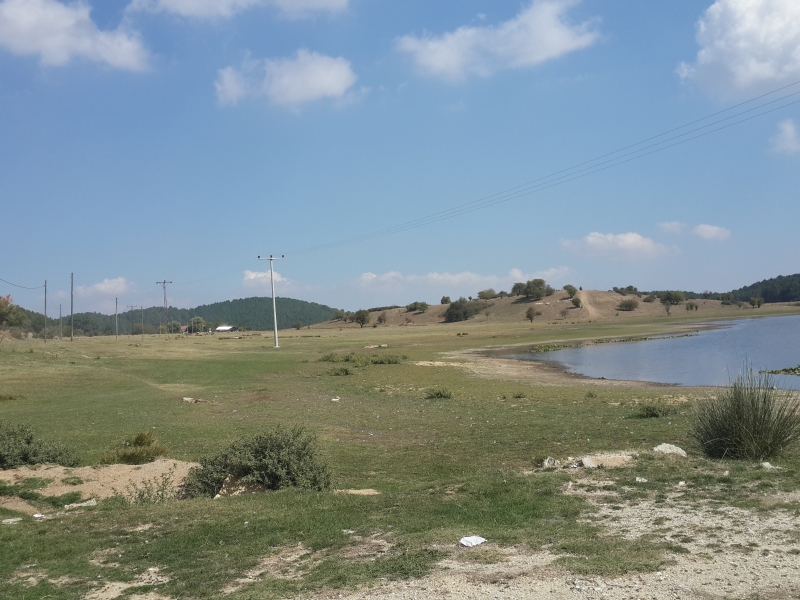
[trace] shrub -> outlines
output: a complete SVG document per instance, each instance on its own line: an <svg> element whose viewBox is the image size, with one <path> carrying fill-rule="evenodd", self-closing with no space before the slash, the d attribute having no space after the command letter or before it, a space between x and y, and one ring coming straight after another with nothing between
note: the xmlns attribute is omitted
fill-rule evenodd
<svg viewBox="0 0 800 600"><path fill-rule="evenodd" d="M629 298L631 299L626 299L621 301L618 306L617 309L621 311L633 311L637 309L639 305L638 300L633 298Z"/></svg>
<svg viewBox="0 0 800 600"><path fill-rule="evenodd" d="M661 298L663 303L667 303L671 305L677 305L685 300L685 296L682 292L678 291L666 291Z"/></svg>
<svg viewBox="0 0 800 600"><path fill-rule="evenodd" d="M754 308L760 308L763 304L764 301L763 298L758 297L754 297L749 300L750 305Z"/></svg>
<svg viewBox="0 0 800 600"><path fill-rule="evenodd" d="M568 294L569 298L573 298L577 292L578 291L576 287L568 284L568 285L563 286L563 290Z"/></svg>
<svg viewBox="0 0 800 600"><path fill-rule="evenodd" d="M613 291L619 294L624 296L629 295L639 295L639 290L634 286L630 285L624 288L612 287Z"/></svg>
<svg viewBox="0 0 800 600"><path fill-rule="evenodd" d="M459 300L452 302L449 306L444 315L445 322L452 322L465 321L479 313L484 307L484 303L479 301L466 300L462 296Z"/></svg>
<svg viewBox="0 0 800 600"><path fill-rule="evenodd" d="M541 312L535 310L534 306L529 306L527 309L525 314L525 318L533 322L533 321L535 317L536 316L541 314Z"/></svg>
<svg viewBox="0 0 800 600"><path fill-rule="evenodd" d="M23 465L33 465L43 463L53 463L71 467L77 465L79 461L75 453L63 444L43 441L35 437L31 428L26 425L13 425L0 421L0 469L8 469Z"/></svg>
<svg viewBox="0 0 800 600"><path fill-rule="evenodd" d="M334 376L348 376L352 374L352 372L350 368L343 366L337 367L328 371L328 374Z"/></svg>
<svg viewBox="0 0 800 600"><path fill-rule="evenodd" d="M582 303L581 299L577 297L573 297L572 299L572 303L575 308L580 308L582 307Z"/></svg>
<svg viewBox="0 0 800 600"><path fill-rule="evenodd" d="M296 330L298 330L302 329L303 325L302 322L298 321L296 321L293 326Z"/></svg>
<svg viewBox="0 0 800 600"><path fill-rule="evenodd" d="M707 455L714 458L762 460L779 454L800 439L800 400L790 394L775 389L770 374L756 373L750 366L736 377L732 384L716 398L704 400L695 409L692 434Z"/></svg>
<svg viewBox="0 0 800 600"><path fill-rule="evenodd" d="M494 289L490 288L489 289L483 290L478 292L478 298L484 300L490 300L496 298L497 294Z"/></svg>
<svg viewBox="0 0 800 600"><path fill-rule="evenodd" d="M652 294L650 294L643 298L644 303L645 302L650 303L654 302L657 298L658 297Z"/></svg>
<svg viewBox="0 0 800 600"><path fill-rule="evenodd" d="M452 303L451 302L451 300L449 296L443 296L441 299L440 304L444 305Z"/></svg>
<svg viewBox="0 0 800 600"><path fill-rule="evenodd" d="M422 313L426 312L429 307L427 302L420 301L416 301L407 305L406 308L407 312L418 312Z"/></svg>
<svg viewBox="0 0 800 600"><path fill-rule="evenodd" d="M636 416L640 418L658 418L670 415L675 413L676 409L662 400L647 401L639 406Z"/></svg>
<svg viewBox="0 0 800 600"><path fill-rule="evenodd" d="M145 479L139 486L135 483L131 483L127 485L124 493L119 493L115 488L114 495L111 500L112 504L133 505L147 505L164 503L177 497L177 492L173 484L175 467L173 466L169 471L151 479Z"/></svg>
<svg viewBox="0 0 800 600"><path fill-rule="evenodd" d="M152 462L160 456L166 455L168 451L167 447L158 442L151 431L139 432L134 436L123 441L122 445L115 448L105 453L101 459L102 462L108 464L124 464L137 465Z"/></svg>
<svg viewBox="0 0 800 600"><path fill-rule="evenodd" d="M425 397L427 399L452 399L452 393L449 388L443 387L434 387L429 390Z"/></svg>
<svg viewBox="0 0 800 600"><path fill-rule="evenodd" d="M213 455L201 459L200 466L191 469L181 486L182 497L214 496L219 492L226 478L231 477L245 483L262 484L267 490L277 490L288 487L297 487L323 491L330 487L331 477L329 467L320 454L316 436L301 426L289 429L279 426L262 431L255 436L238 440Z"/></svg>
<svg viewBox="0 0 800 600"><path fill-rule="evenodd" d="M384 324L387 322L388 316L387 314L384 310L377 318L377 323L380 324Z"/></svg>

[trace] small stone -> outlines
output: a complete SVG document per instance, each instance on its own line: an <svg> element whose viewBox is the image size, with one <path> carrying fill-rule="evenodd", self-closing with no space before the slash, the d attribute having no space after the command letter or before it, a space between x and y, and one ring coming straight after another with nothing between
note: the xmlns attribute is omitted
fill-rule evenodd
<svg viewBox="0 0 800 600"><path fill-rule="evenodd" d="M543 461L542 466L543 468L558 467L560 464L560 462L552 457L548 457Z"/></svg>
<svg viewBox="0 0 800 600"><path fill-rule="evenodd" d="M677 484L679 488L680 487L684 487L686 486L686 482L685 481L681 481Z"/></svg>
<svg viewBox="0 0 800 600"><path fill-rule="evenodd" d="M670 444L663 443L653 448L653 452L668 454L675 454L683 457L687 456L686 452L682 449L674 445Z"/></svg>
<svg viewBox="0 0 800 600"><path fill-rule="evenodd" d="M340 398L338 397L333 397L335 398L331 398L331 402L339 402L340 400Z"/></svg>
<svg viewBox="0 0 800 600"><path fill-rule="evenodd" d="M637 476L635 479L637 483L647 483L648 481L646 478L640 477Z"/></svg>
<svg viewBox="0 0 800 600"><path fill-rule="evenodd" d="M13 525L18 523L22 521L22 518L18 517L14 518L11 518L3 519L2 522L3 525Z"/></svg>
<svg viewBox="0 0 800 600"><path fill-rule="evenodd" d="M769 462L764 462L760 465L766 470L771 470L779 468L770 464Z"/></svg>
<svg viewBox="0 0 800 600"><path fill-rule="evenodd" d="M97 505L97 501L95 499L91 499L84 502L64 505L64 508L68 510L71 509L85 507L92 507Z"/></svg>

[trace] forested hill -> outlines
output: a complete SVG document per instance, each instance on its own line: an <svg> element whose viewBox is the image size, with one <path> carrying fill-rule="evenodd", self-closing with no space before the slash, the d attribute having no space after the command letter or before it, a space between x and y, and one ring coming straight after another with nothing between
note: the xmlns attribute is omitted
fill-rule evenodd
<svg viewBox="0 0 800 600"><path fill-rule="evenodd" d="M791 302L800 301L800 274L796 274L785 276L778 276L774 278L764 280L742 288L732 291L734 301L735 300L747 302L750 298L757 297L763 298L765 302L769 303L778 302Z"/></svg>
<svg viewBox="0 0 800 600"><path fill-rule="evenodd" d="M253 297L203 305L190 309L168 308L168 321L178 321L185 326L191 318L200 317L212 328L223 324L241 326L254 330L269 330L273 328L272 302L270 297ZM310 325L327 321L333 318L334 309L325 305L288 298L276 297L279 328L289 328L299 322L303 325ZM142 330L138 326L144 320L145 332L154 332L163 322L163 307L153 307L142 310L119 312L119 334L129 334L135 326L137 333ZM114 334L115 316L91 312L74 314L75 331L90 335ZM42 314L17 307L24 320L18 325L36 332L41 331L44 319ZM57 331L58 321L51 313L48 317L49 332ZM69 314L64 314L63 321L65 335L68 330Z"/></svg>

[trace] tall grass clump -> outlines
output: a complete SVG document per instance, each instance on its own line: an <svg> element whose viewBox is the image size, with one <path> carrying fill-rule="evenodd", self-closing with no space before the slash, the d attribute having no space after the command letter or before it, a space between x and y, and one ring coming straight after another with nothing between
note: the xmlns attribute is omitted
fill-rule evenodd
<svg viewBox="0 0 800 600"><path fill-rule="evenodd" d="M751 366L740 373L725 391L716 398L704 400L695 409L692 434L708 457L718 458L762 460L779 454L800 439L800 401L793 394L774 389L772 376L765 373L756 373Z"/></svg>
<svg viewBox="0 0 800 600"><path fill-rule="evenodd" d="M221 489L226 479L230 477L244 483L262 484L267 490L276 490L288 487L308 488L320 491L330 488L331 479L330 470L319 450L316 435L302 427L287 429L280 425L263 431L255 436L235 441L215 454L201 459L200 466L191 469L181 487L181 496L186 497L214 497Z"/></svg>
<svg viewBox="0 0 800 600"><path fill-rule="evenodd" d="M103 463L110 464L121 464L138 465L152 462L160 456L166 455L168 451L167 447L160 443L155 437L151 431L147 431L138 433L132 437L123 441L122 444L105 453L101 459Z"/></svg>
<svg viewBox="0 0 800 600"><path fill-rule="evenodd" d="M453 395L449 388L445 387L436 387L429 389L424 399L452 399Z"/></svg>
<svg viewBox="0 0 800 600"><path fill-rule="evenodd" d="M65 466L76 466L79 461L74 451L63 444L45 441L36 438L31 428L26 425L14 425L0 421L0 469L7 469L25 465L33 465L43 463L53 463Z"/></svg>

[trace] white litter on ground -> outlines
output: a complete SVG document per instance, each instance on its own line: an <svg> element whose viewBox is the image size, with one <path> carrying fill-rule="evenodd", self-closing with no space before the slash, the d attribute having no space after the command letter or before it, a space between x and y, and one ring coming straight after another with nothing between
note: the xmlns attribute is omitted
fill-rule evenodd
<svg viewBox="0 0 800 600"><path fill-rule="evenodd" d="M487 541L479 536L467 536L469 537L464 537L460 539L459 543L463 546L468 547L475 547Z"/></svg>

